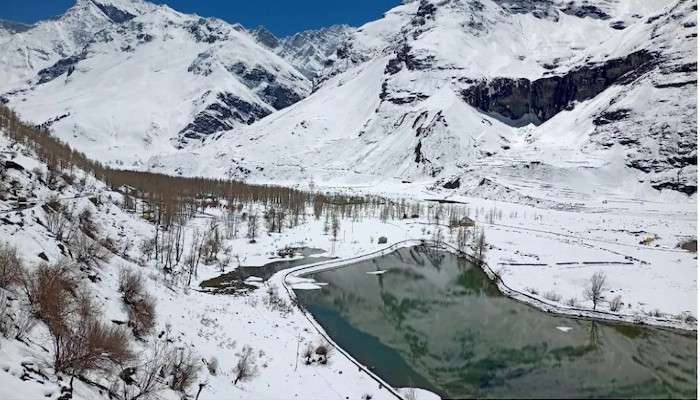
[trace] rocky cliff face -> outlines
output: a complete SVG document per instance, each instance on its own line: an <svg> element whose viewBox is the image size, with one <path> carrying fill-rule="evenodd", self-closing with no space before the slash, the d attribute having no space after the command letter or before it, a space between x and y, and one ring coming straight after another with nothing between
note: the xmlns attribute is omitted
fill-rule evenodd
<svg viewBox="0 0 700 400"><path fill-rule="evenodd" d="M502 121L517 126L529 123L539 124L551 118L562 110L575 107L573 103L592 99L612 85L629 83L653 67L654 60L658 57L646 50L640 50L625 57L613 59L597 64L583 65L563 75L545 77L531 81L527 79L497 78L488 81L484 80L475 82L465 78L464 82L472 85L460 92L466 102L482 111L500 116Z"/></svg>

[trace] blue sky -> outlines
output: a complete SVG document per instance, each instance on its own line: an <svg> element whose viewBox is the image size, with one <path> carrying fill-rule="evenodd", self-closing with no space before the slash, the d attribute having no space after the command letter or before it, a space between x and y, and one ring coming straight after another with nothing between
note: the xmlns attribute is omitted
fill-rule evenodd
<svg viewBox="0 0 700 400"><path fill-rule="evenodd" d="M381 17L385 11L400 3L400 0L261 0L254 1L245 0L155 0L154 3L167 4L178 11L216 17L232 22L238 22L248 27L263 25L275 34L283 36L307 29L313 29L340 23L344 23L356 26ZM73 4L76 0L1 0L0 19L29 23L61 14Z"/></svg>

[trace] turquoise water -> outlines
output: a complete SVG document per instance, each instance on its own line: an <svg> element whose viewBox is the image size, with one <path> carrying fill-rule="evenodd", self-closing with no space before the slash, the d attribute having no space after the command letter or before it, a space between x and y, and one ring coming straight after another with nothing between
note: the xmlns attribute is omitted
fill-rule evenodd
<svg viewBox="0 0 700 400"><path fill-rule="evenodd" d="M395 387L413 386L431 390L447 398L499 397L650 397L663 398L696 397L696 335L629 325L619 325L554 316L504 297L479 268L449 253L436 253L415 247L398 250L391 254L343 268L309 275L317 280L329 284L320 290L297 290L298 298L337 343ZM387 271L379 275L370 275L370 271Z"/></svg>

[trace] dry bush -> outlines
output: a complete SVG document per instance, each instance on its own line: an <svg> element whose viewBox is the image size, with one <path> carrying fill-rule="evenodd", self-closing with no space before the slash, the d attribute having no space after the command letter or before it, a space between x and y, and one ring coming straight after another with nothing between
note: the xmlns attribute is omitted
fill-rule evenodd
<svg viewBox="0 0 700 400"><path fill-rule="evenodd" d="M539 295L539 291L538 290L534 288L529 288L529 287L525 289L527 292L533 295Z"/></svg>
<svg viewBox="0 0 700 400"><path fill-rule="evenodd" d="M129 325L132 329L135 337L142 337L150 333L155 326L156 318L156 302L154 298L146 293L141 274L132 272L127 269L121 269L119 277L119 291L127 308L127 312L129 320Z"/></svg>
<svg viewBox="0 0 700 400"><path fill-rule="evenodd" d="M118 289L120 293L122 293L124 303L128 305L136 303L144 294L144 290L142 278L140 274L132 272L125 268L120 271L119 278L119 285Z"/></svg>
<svg viewBox="0 0 700 400"><path fill-rule="evenodd" d="M74 310L73 304L73 294L77 287L77 282L69 273L67 266L63 264L52 265L41 264L34 273L24 283L26 293L35 316L46 323L52 332L62 332L67 330L68 318Z"/></svg>
<svg viewBox="0 0 700 400"><path fill-rule="evenodd" d="M91 318L81 319L75 327L75 331L59 337L60 343L56 350L54 367L56 371L67 373L71 375L76 375L91 370L100 370L107 371L114 365L119 365L132 359L133 355L129 348L129 336L125 330L120 327L106 325Z"/></svg>
<svg viewBox="0 0 700 400"><path fill-rule="evenodd" d="M169 387L173 390L185 393L194 383L197 379L201 367L190 351L185 352L185 351L181 349L174 352L170 359L169 368L169 374L170 378Z"/></svg>
<svg viewBox="0 0 700 400"><path fill-rule="evenodd" d="M142 361L124 368L114 379L111 386L111 392L118 394L119 398L132 400L139 399L155 399L159 398L158 393L168 388L168 384L165 382L166 374L169 368L170 363L174 356L174 351L166 340L161 340L155 339L152 346Z"/></svg>
<svg viewBox="0 0 700 400"><path fill-rule="evenodd" d="M553 291L549 291L544 294L544 297L549 300L554 302L558 302L561 301L562 297L562 296L557 293Z"/></svg>
<svg viewBox="0 0 700 400"><path fill-rule="evenodd" d="M206 363L207 368L209 372L212 376L216 376L218 374L219 364L218 360L216 357L212 356Z"/></svg>
<svg viewBox="0 0 700 400"><path fill-rule="evenodd" d="M304 361L306 365L310 365L313 361L312 356L313 358L314 350L313 345L309 343L305 349L303 353Z"/></svg>
<svg viewBox="0 0 700 400"><path fill-rule="evenodd" d="M14 325L13 321L14 311L12 305L5 294L0 290L0 333L3 337L8 338L12 337L14 333Z"/></svg>
<svg viewBox="0 0 700 400"><path fill-rule="evenodd" d="M65 265L48 266L44 264L39 266L35 274L25 280L25 286L31 306L36 316L46 323L52 336L54 367L56 371L74 376L89 370L107 370L111 365L126 362L132 357L129 347L129 337L122 328L108 326L96 320L95 316L100 314L99 308L92 301L89 294L80 288L76 280L71 275Z"/></svg>
<svg viewBox="0 0 700 400"><path fill-rule="evenodd" d="M566 301L566 305L570 307L576 307L577 305L577 299L572 297L567 300Z"/></svg>
<svg viewBox="0 0 700 400"><path fill-rule="evenodd" d="M46 213L46 226L49 232L51 232L59 241L64 239L67 231L70 225L70 212L67 207L62 204L61 203L57 196L52 196L47 201L43 207Z"/></svg>
<svg viewBox="0 0 700 400"><path fill-rule="evenodd" d="M75 260L80 263L89 266L96 266L103 262L109 261L110 253L104 245L107 242L101 242L90 237L81 230L79 230L71 235L71 239L69 245L72 254Z"/></svg>
<svg viewBox="0 0 700 400"><path fill-rule="evenodd" d="M621 296L618 295L610 301L609 305L610 311L614 312L619 310L623 304Z"/></svg>
<svg viewBox="0 0 700 400"><path fill-rule="evenodd" d="M155 300L149 295L143 295L143 297L137 302L130 305L128 311L129 325L132 329L135 336L138 337L142 337L147 335L152 331L155 326L156 319Z"/></svg>
<svg viewBox="0 0 700 400"><path fill-rule="evenodd" d="M0 243L0 288L8 288L20 282L24 273L24 267L16 248L4 243Z"/></svg>
<svg viewBox="0 0 700 400"><path fill-rule="evenodd" d="M268 295L264 298L264 302L268 307L268 308L274 311L278 311L285 315L291 313L293 310L293 305L291 304L283 298L279 296L278 290L276 286L268 286L266 294Z"/></svg>
<svg viewBox="0 0 700 400"><path fill-rule="evenodd" d="M246 345L238 355L238 359L233 371L235 375L234 385L241 381L245 381L250 379L256 375L257 373L256 357L251 347Z"/></svg>
<svg viewBox="0 0 700 400"><path fill-rule="evenodd" d="M325 343L321 343L316 347L315 352L318 358L318 362L321 364L327 364L328 360L330 357L332 350L332 349L329 345Z"/></svg>
<svg viewBox="0 0 700 400"><path fill-rule="evenodd" d="M101 233L99 228L96 224L94 220L94 213L89 207L85 207L78 215L79 226L81 231L91 238L95 240L99 237Z"/></svg>

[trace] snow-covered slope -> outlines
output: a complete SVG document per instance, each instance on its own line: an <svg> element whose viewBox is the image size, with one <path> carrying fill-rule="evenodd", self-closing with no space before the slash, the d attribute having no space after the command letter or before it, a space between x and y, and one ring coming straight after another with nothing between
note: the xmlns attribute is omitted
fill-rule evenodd
<svg viewBox="0 0 700 400"><path fill-rule="evenodd" d="M63 16L56 20L41 23L24 33L12 35L1 54L17 54L12 48L30 50L36 42L55 50L40 51L51 56L39 63L29 57L30 66L18 67L20 57L8 57L0 63L1 67L20 77L11 82L3 82L5 100L26 119L47 126L58 136L100 160L134 165L153 154L171 152L211 134L254 122L305 97L311 90L310 82L286 61L259 45L243 28L215 19L207 19L179 13L165 6L157 6L137 0L124 0L110 4L81 0ZM47 37L56 37L55 42L50 42Z"/></svg>
<svg viewBox="0 0 700 400"><path fill-rule="evenodd" d="M696 192L696 3L689 1L589 1L533 3L525 1L418 1L410 2L390 10L384 18L357 29L336 51L322 87L308 98L249 127L238 128L192 152L150 159L151 168L197 175L230 176L261 181L294 182L307 181L364 184L392 181L436 182L435 188L442 186L468 194L489 193L496 197L545 203L545 196L564 203L574 203L603 194L627 196L653 196L657 189L671 189L688 194ZM204 164L197 162L204 158L213 162Z"/></svg>

